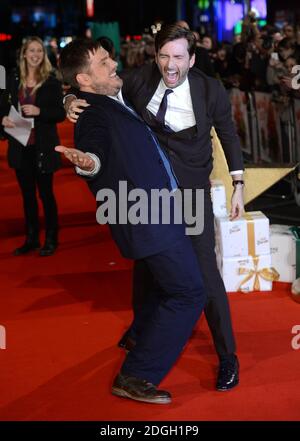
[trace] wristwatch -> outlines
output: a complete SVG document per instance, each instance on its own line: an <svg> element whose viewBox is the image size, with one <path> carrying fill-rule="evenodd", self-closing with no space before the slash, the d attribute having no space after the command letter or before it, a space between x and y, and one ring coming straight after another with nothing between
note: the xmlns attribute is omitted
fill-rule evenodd
<svg viewBox="0 0 300 441"><path fill-rule="evenodd" d="M234 187L238 185L239 184L243 186L244 186L244 180L234 180L233 179L232 184Z"/></svg>

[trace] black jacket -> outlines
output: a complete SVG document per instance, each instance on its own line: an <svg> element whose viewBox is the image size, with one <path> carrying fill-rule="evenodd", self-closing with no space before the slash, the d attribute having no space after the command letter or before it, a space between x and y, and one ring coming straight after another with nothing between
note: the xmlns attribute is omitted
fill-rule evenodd
<svg viewBox="0 0 300 441"><path fill-rule="evenodd" d="M62 100L63 100L62 88L61 84L52 74L37 91L35 105L40 108L40 115L34 118L34 123L36 143L37 154L36 158L37 164L41 172L48 173L53 172L60 167L60 154L54 151L54 147L59 144L59 139L56 126L56 123L63 121L65 118L65 113ZM0 118L8 114L11 105L18 109L19 73L14 71L7 81L7 90L1 100L0 109ZM19 142L12 137L6 134L3 130L3 126L1 125L1 133L9 140L8 157L8 162L10 167L17 169L22 168L22 155L26 154L26 147L22 146Z"/></svg>
<svg viewBox="0 0 300 441"><path fill-rule="evenodd" d="M194 133L187 131L168 133L156 125L153 118L151 124L150 113L146 108L156 90L161 79L161 75L155 63L151 65L146 65L131 72L124 77L123 95L143 118L153 129L157 135L161 144L168 153L181 187L190 188L200 188L207 185L213 162L212 154L211 129L213 125L221 141L222 145L230 171L244 169L241 147L232 119L230 102L226 91L220 81L209 77L194 67L188 73L192 101L196 122Z"/></svg>

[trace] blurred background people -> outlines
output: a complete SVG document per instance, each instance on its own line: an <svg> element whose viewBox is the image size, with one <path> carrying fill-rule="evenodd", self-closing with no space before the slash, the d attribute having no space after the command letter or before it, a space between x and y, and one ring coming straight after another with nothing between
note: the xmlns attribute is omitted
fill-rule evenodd
<svg viewBox="0 0 300 441"><path fill-rule="evenodd" d="M55 69L59 68L58 67L59 49L57 39L53 37L53 38L50 39L47 49L47 55L50 62L53 68Z"/></svg>

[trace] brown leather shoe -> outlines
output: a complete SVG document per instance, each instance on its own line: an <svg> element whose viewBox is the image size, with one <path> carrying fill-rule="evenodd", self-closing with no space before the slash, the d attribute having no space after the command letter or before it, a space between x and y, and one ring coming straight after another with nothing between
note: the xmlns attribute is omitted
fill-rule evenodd
<svg viewBox="0 0 300 441"><path fill-rule="evenodd" d="M118 374L114 381L112 388L112 394L121 397L143 402L157 404L167 404L171 403L171 396L169 392L161 390L157 390L156 386L151 383L133 376L129 376Z"/></svg>

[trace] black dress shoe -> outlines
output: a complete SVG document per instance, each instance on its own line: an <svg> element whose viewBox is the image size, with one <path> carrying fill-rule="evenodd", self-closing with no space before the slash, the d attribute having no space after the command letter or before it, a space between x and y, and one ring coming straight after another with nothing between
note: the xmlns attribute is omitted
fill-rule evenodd
<svg viewBox="0 0 300 441"><path fill-rule="evenodd" d="M30 252L31 251L38 249L40 246L40 245L39 241L25 241L25 243L20 247L14 250L13 254L16 256L18 256L26 254Z"/></svg>
<svg viewBox="0 0 300 441"><path fill-rule="evenodd" d="M227 391L238 385L239 381L239 364L238 359L235 355L233 361L221 361L217 380L216 389L219 391Z"/></svg>
<svg viewBox="0 0 300 441"><path fill-rule="evenodd" d="M169 392L161 390L157 390L156 386L151 383L141 379L135 377L118 374L114 381L112 388L112 394L121 397L143 402L155 404L167 404L171 403L171 396Z"/></svg>
<svg viewBox="0 0 300 441"><path fill-rule="evenodd" d="M47 241L47 239L44 245L40 250L39 255L43 257L53 255L57 247L57 242Z"/></svg>
<svg viewBox="0 0 300 441"><path fill-rule="evenodd" d="M126 353L130 352L135 346L136 345L136 341L132 338L125 334L118 343L118 347L125 349Z"/></svg>

